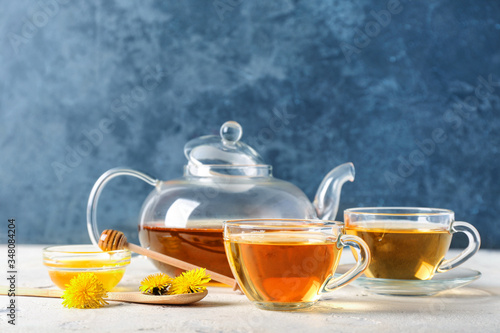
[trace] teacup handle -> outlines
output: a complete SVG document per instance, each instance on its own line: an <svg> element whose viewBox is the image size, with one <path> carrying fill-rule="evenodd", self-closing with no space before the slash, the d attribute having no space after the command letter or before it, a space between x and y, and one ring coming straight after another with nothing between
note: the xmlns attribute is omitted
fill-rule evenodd
<svg viewBox="0 0 500 333"><path fill-rule="evenodd" d="M347 272L341 276L337 278L333 278L333 274L324 285L322 292L329 292L342 287L348 284L354 280L365 271L369 264L371 258L369 249L366 243L360 238L356 236L348 235L341 235L338 241L339 245L343 247L349 246L356 251L356 259L357 257L356 265Z"/></svg>
<svg viewBox="0 0 500 333"><path fill-rule="evenodd" d="M458 232L462 232L466 234L468 238L469 243L466 249L453 259L447 260L443 260L437 270L438 273L442 273L450 270L460 265L466 261L471 257L479 250L481 241L480 240L480 236L476 228L467 222L456 221L452 223L450 230L451 234Z"/></svg>

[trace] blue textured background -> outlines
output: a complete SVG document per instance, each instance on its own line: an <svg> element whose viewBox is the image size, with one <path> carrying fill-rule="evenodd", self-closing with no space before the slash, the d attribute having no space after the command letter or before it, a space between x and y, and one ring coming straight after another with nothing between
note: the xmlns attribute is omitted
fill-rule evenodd
<svg viewBox="0 0 500 333"><path fill-rule="evenodd" d="M402 1L399 6L392 1L248 1L226 0L204 1L37 1L1 1L0 16L0 219L17 218L19 241L37 243L88 243L85 212L88 195L95 180L110 167L127 165L166 180L181 176L184 159L183 144L190 139L205 134L216 134L224 120L237 120L245 130L243 140L252 144L274 168L274 176L296 183L311 199L323 176L335 165L352 160L357 170L356 181L345 185L339 210L357 206L425 206L455 209L457 219L472 222L481 232L484 248L500 247L500 172L499 168L500 126L500 3L496 1ZM103 194L98 217L102 227L117 227L135 235L138 211L150 188L136 179L113 180ZM374 17L389 6L392 16Z"/></svg>

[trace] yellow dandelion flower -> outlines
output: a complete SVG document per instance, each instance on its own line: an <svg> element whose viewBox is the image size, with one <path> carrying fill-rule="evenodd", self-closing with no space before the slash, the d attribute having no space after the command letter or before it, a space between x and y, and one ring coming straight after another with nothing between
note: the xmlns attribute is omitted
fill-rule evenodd
<svg viewBox="0 0 500 333"><path fill-rule="evenodd" d="M166 274L159 273L157 274L151 274L141 281L141 285L139 288L142 293L157 295L167 294L169 288L172 281L172 278Z"/></svg>
<svg viewBox="0 0 500 333"><path fill-rule="evenodd" d="M98 308L108 304L104 299L107 295L107 291L94 273L90 272L86 272L84 273L80 273L71 279L69 284L66 285L66 288L62 296L64 300L62 304L68 308Z"/></svg>
<svg viewBox="0 0 500 333"><path fill-rule="evenodd" d="M198 269L194 269L183 273L175 278L172 282L171 286L169 290L169 294L177 294L196 293L205 291L207 288L203 285L211 281L210 276L206 275L205 268L200 268Z"/></svg>

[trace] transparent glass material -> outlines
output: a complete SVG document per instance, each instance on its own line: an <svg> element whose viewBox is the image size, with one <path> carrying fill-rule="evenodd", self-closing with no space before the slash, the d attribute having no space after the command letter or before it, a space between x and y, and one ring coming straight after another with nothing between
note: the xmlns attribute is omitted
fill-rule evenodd
<svg viewBox="0 0 500 333"><path fill-rule="evenodd" d="M150 249L226 275L231 276L231 272L225 256L222 235L222 221L231 219L272 218L333 219L337 213L341 189L345 181L354 181L354 166L348 162L335 168L327 174L319 187L314 203L311 203L304 193L293 184L273 177L271 166L264 163L260 155L251 147L240 141L242 130L238 123L231 121L222 124L219 136L211 135L193 139L185 145L184 152L188 162L184 168L184 174L182 178L166 181L161 181L141 172L126 168L117 168L109 170L98 179L90 194L87 209L87 226L92 243L97 244L100 233L96 219L99 196L107 183L118 176L131 176L140 179L155 187L144 202L140 213L139 228L139 237L141 245ZM158 262L153 262L161 271L172 274L179 274L176 269Z"/></svg>
<svg viewBox="0 0 500 333"><path fill-rule="evenodd" d="M65 246L54 246L43 249L43 264L47 267L49 275L54 284L63 290L73 277L80 273L87 272L93 272L103 284L105 289L109 291L117 285L124 275L126 267L130 264L131 252L127 250L121 250L104 252L96 246L92 245L69 245Z"/></svg>
<svg viewBox="0 0 500 333"><path fill-rule="evenodd" d="M343 287L361 275L368 265L370 258L368 247L359 237L342 234L343 226L342 222L310 220L287 220L251 219L251 220L224 221L224 243L226 252L233 274L244 293L257 307L268 310L292 310L311 306L319 299L321 294ZM333 278L343 250L345 246L350 246L358 258L355 266L339 277Z"/></svg>
<svg viewBox="0 0 500 333"><path fill-rule="evenodd" d="M389 207L385 208L357 208L347 209L344 213L346 233L360 237L369 245L372 256L372 261L365 274L369 278L421 280L431 280L436 272L440 273L448 271L460 265L476 253L480 246L480 237L478 232L470 223L454 221L454 212L446 209L422 208ZM451 243L452 235L457 232L462 232L466 234L469 240L467 248L455 258L448 260L444 259Z"/></svg>
<svg viewBox="0 0 500 333"><path fill-rule="evenodd" d="M430 280L408 280L394 279L372 278L361 276L354 281L351 285L365 290L375 294L398 296L428 296L449 290L462 287L471 283L481 277L481 273L475 270L459 267L458 268L436 275ZM350 268L349 265L340 265L337 270L335 276L339 276Z"/></svg>

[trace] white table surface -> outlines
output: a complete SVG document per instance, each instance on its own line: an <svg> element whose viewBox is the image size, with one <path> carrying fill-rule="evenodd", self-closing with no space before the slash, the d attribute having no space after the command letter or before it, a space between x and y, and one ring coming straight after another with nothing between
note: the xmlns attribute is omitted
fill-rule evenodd
<svg viewBox="0 0 500 333"><path fill-rule="evenodd" d="M17 315L15 328L7 323L7 296L0 296L0 332L56 332L63 331L86 332L247 332L402 332L500 332L500 251L481 250L463 266L481 271L483 275L480 279L462 288L446 291L434 296L414 297L373 295L349 285L326 296L314 307L293 312L264 311L257 308L243 295L224 288L210 287L208 296L198 303L187 306L159 306L111 302L108 306L98 309L68 309L63 307L60 299L17 297ZM41 254L42 245L22 245L17 247L18 287L54 287L42 263ZM144 257L134 257L119 287L124 288L137 287L143 277L156 271L153 265ZM6 273L6 254L0 252L0 269ZM341 263L350 262L353 258L346 254ZM0 285L7 285L6 277Z"/></svg>

